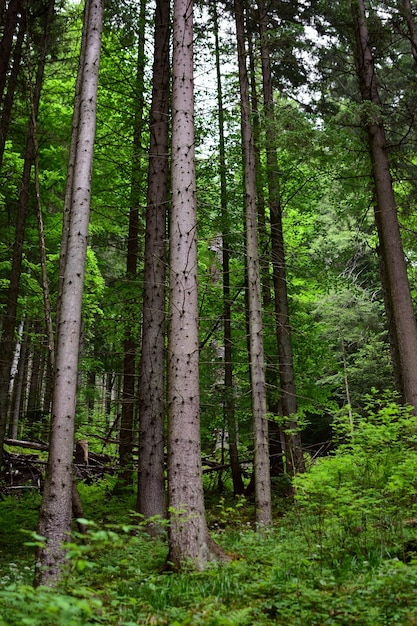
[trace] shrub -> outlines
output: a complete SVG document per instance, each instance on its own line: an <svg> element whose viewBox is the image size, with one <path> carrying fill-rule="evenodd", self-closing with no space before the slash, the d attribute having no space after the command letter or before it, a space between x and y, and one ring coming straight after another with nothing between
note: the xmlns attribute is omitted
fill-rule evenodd
<svg viewBox="0 0 417 626"><path fill-rule="evenodd" d="M334 455L319 460L309 472L295 479L297 513L309 544L315 547L320 559L336 559L357 557L366 559L402 553L412 531L407 523L416 509L415 497L417 482L417 417L412 414L411 408L400 405L390 398L379 398L374 394L367 397L365 416L340 414L335 427L340 444Z"/></svg>

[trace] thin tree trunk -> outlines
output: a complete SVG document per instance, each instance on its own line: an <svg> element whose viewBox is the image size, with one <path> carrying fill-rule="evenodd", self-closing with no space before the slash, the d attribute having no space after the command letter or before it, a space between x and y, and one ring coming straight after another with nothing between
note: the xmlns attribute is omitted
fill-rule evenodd
<svg viewBox="0 0 417 626"><path fill-rule="evenodd" d="M229 436L229 452L234 494L244 494L244 487L239 459L237 440L237 427L235 411L233 376L233 348L231 322L232 311L230 289L230 230L228 216L228 199L226 173L226 159L223 98L222 87L217 5L212 3L214 30L217 85L218 115L219 129L219 168L221 203L223 238L222 260L223 278L223 307L224 361L224 384L225 388L224 411L224 420Z"/></svg>
<svg viewBox="0 0 417 626"><path fill-rule="evenodd" d="M165 391L164 387L165 325L166 241L166 210L168 195L169 171L168 159L170 75L169 67L170 17L170 0L157 0L155 14L153 85L150 119L150 137L146 226L143 301L142 345L139 386L139 420L140 424L137 509L146 519L158 515L162 517L167 516L164 469L164 443ZM149 530L157 530L157 524Z"/></svg>
<svg viewBox="0 0 417 626"><path fill-rule="evenodd" d="M380 103L376 80L376 73L366 20L364 0L354 0L351 4L356 44L354 51L358 80L363 101L371 101L375 106L374 119L367 126L369 146L376 197L375 217L380 243L380 251L383 256L384 268L386 272L396 339L398 343L399 364L401 369L402 392L404 401L414 407L417 414L417 326L412 301L401 237L387 151L385 132L382 118L376 119Z"/></svg>
<svg viewBox="0 0 417 626"><path fill-rule="evenodd" d="M169 334L168 339L168 424L169 432L168 449L169 503L171 514L169 533L169 560L177 569L191 562L198 569L203 569L209 561L219 555L220 551L210 539L206 522L203 492L200 437L198 311L197 286L197 253L194 118L193 69L193 0L174 0L173 37L173 87L172 102L173 116L172 139L172 206L170 228Z"/></svg>
<svg viewBox="0 0 417 626"><path fill-rule="evenodd" d="M18 366L15 378L11 408L10 424L9 429L9 437L16 440L18 436L19 421L21 414L22 401L27 359L27 341L25 324L23 322L22 331L20 342L21 342Z"/></svg>
<svg viewBox="0 0 417 626"><path fill-rule="evenodd" d="M246 260L248 283L249 340L253 419L254 429L254 465L256 520L260 527L272 524L271 492L268 444L268 425L266 415L266 389L265 382L261 294L259 253L258 252L255 165L252 129L250 119L249 87L246 63L244 14L244 6L242 0L235 0L234 5L235 10L241 104L241 126L244 160L245 198L246 249Z"/></svg>
<svg viewBox="0 0 417 626"><path fill-rule="evenodd" d="M268 256L270 238L267 231L266 201L265 196L265 183L261 161L261 129L257 83L254 48L252 36L248 36L249 67L250 73L250 91L251 103L254 152L255 164L256 188L256 202L258 221L258 244L260 260L261 292L262 298L262 302L264 309L270 304L271 298L270 262Z"/></svg>
<svg viewBox="0 0 417 626"><path fill-rule="evenodd" d="M145 44L145 28L146 6L145 0L141 0L139 21L140 27L137 60L137 104L135 112L133 147L133 160L129 220L127 255L126 264L126 279L132 290L126 309L125 335L123 349L124 353L123 366L123 385L120 427L119 459L121 471L120 480L125 486L132 485L133 455L133 434L136 376L136 336L134 323L136 296L134 296L138 257L139 237L139 210L142 187L143 170L141 162L144 100Z"/></svg>
<svg viewBox="0 0 417 626"><path fill-rule="evenodd" d="M261 54L264 104L266 124L267 147L266 151L267 161L268 201L271 225L272 260L273 274L276 331L278 354L279 377L281 390L281 400L283 415L287 420L285 429L286 445L286 468L289 475L305 471L305 466L300 436L296 419L297 403L292 347L285 258L285 251L282 222L282 211L280 199L280 195L274 108L270 56L268 42L266 9L264 1L258 2L261 39Z"/></svg>
<svg viewBox="0 0 417 626"><path fill-rule="evenodd" d="M53 394L49 457L38 528L39 534L46 538L45 547L39 550L35 580L36 584L55 585L60 578L65 557L63 542L67 540L71 528L72 494L73 477L72 468L74 429L78 372L79 345L81 332L81 313L90 208L91 178L95 131L97 93L103 11L103 0L88 0L85 15L88 20L86 29L87 37L84 56L80 58L79 70L82 74L78 121L74 126L77 133L77 147L72 182L73 189L71 194L72 202L68 238L66 244L66 260L62 285L61 302L57 324L56 363Z"/></svg>
<svg viewBox="0 0 417 626"><path fill-rule="evenodd" d="M31 438L40 437L41 405L41 365L42 356L41 339L40 335L42 330L40 324L36 322L31 329L36 339L32 340L31 346L32 354L30 376L30 382L28 392L26 419L26 428Z"/></svg>
<svg viewBox="0 0 417 626"><path fill-rule="evenodd" d="M48 342L48 350L50 365L53 372L55 365L54 332L51 309L49 284L47 273L47 260L44 227L41 201L39 173L38 144L36 134L37 123L33 101L33 95L31 92L31 111L33 127L33 138L35 151L34 168L34 180L35 188L36 210L38 228L40 253L43 298L44 302L44 312L45 324L47 332Z"/></svg>

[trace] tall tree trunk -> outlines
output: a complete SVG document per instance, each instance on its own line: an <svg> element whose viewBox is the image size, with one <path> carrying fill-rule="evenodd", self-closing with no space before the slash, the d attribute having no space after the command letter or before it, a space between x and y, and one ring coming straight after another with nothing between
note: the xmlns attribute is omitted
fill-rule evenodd
<svg viewBox="0 0 417 626"><path fill-rule="evenodd" d="M249 342L250 346L250 362L254 435L254 466L256 521L260 527L270 525L272 521L271 494L268 443L268 425L266 415L266 388L265 383L261 296L260 269L257 234L256 190L254 149L250 114L249 88L246 64L244 13L243 0L235 0L234 5L235 10L241 104L241 127L244 158L246 249L246 261L248 281Z"/></svg>
<svg viewBox="0 0 417 626"><path fill-rule="evenodd" d="M286 418L285 436L286 440L286 468L289 475L305 470L304 458L296 419L297 405L294 365L293 360L285 256L285 251L282 221L282 211L280 199L279 172L277 153L277 145L270 57L267 28L267 19L265 2L259 0L258 4L261 39L261 53L264 106L266 122L267 150L266 148L267 163L268 199L271 227L272 258L274 293L276 333L277 340L279 375L283 416Z"/></svg>
<svg viewBox="0 0 417 626"><path fill-rule="evenodd" d="M169 559L177 569L191 562L198 569L202 569L216 554L215 548L209 537L205 514L202 478L200 435L198 314L197 283L197 246L193 76L193 0L174 0L173 37L173 86L172 101L173 117L172 140L172 205L170 227L169 331L168 338L168 424L169 434L168 447L169 505L172 512L169 530Z"/></svg>
<svg viewBox="0 0 417 626"><path fill-rule="evenodd" d="M124 485L132 485L133 455L133 432L135 401L136 371L136 336L134 323L136 298L136 287L135 282L137 270L139 235L139 210L142 187L142 142L144 97L145 47L145 30L146 4L145 0L141 0L139 21L140 27L137 60L137 76L136 80L137 92L137 104L135 112L134 134L133 143L132 175L129 220L127 256L126 263L126 280L131 289L125 313L126 317L123 349L124 353L123 364L123 386L120 425L120 433L119 456L121 472L120 479Z"/></svg>
<svg viewBox="0 0 417 626"><path fill-rule="evenodd" d="M218 117L219 129L219 169L223 239L222 258L223 282L223 324L224 346L224 384L225 390L224 409L224 422L229 435L229 454L234 494L244 494L244 487L239 459L237 440L237 427L235 411L233 376L233 348L231 322L232 313L230 287L230 229L228 215L228 199L226 173L226 158L223 97L219 37L218 16L216 2L212 6L215 43L215 50L217 85Z"/></svg>
<svg viewBox="0 0 417 626"><path fill-rule="evenodd" d="M351 4L355 38L354 56L362 100L372 102L375 106L374 119L368 123L366 129L368 134L369 146L376 197L375 217L380 243L380 250L386 274L391 310L395 334L398 344L399 365L401 369L402 394L405 402L413 406L417 414L417 326L413 306L402 244L388 156L382 114L377 115L380 104L377 86L375 65L369 39L364 0L354 0Z"/></svg>
<svg viewBox="0 0 417 626"><path fill-rule="evenodd" d="M257 70L255 60L255 56L253 36L247 36L248 42L250 86L250 100L252 116L251 117L253 133L256 185L256 202L258 221L258 244L260 260L261 291L263 308L266 309L271 302L270 260L268 259L270 238L267 229L266 203L265 194L265 183L261 161L261 129L259 103L257 85Z"/></svg>
<svg viewBox="0 0 417 626"><path fill-rule="evenodd" d="M7 426L8 404L8 395L13 352L14 348L14 334L16 322L19 286L22 264L26 220L30 189L31 170L35 159L35 153L34 134L35 130L33 121L37 118L49 38L50 26L54 16L54 1L51 0L45 14L43 43L41 48L33 94L33 113L30 117L26 145L23 171L18 203L18 209L16 221L12 265L10 276L6 310L3 325L0 350L1 350L0 375L0 466L3 461L3 444Z"/></svg>
<svg viewBox="0 0 417 626"><path fill-rule="evenodd" d="M49 362L53 372L55 365L54 330L52 319L49 284L47 273L47 258L45 237L40 188L39 165L38 143L36 133L37 125L37 121L34 108L33 95L31 90L31 111L34 137L33 138L35 151L34 168L34 177L35 195L36 211L38 227L42 284L42 288L44 305L44 313L46 332L47 331Z"/></svg>
<svg viewBox="0 0 417 626"><path fill-rule="evenodd" d="M158 0L156 4L155 18L153 80L152 100L150 116L150 137L146 226L143 301L142 345L139 384L139 420L140 424L137 509L146 519L156 515L166 518L166 506L164 464L164 445L165 391L164 386L165 322L166 242L166 209L168 196L169 169L168 160L170 79L169 56L170 30L170 0Z"/></svg>
<svg viewBox="0 0 417 626"><path fill-rule="evenodd" d="M86 29L87 37L84 56L80 58L79 72L83 74L79 83L81 88L78 123L74 124L77 134L77 147L72 180L71 211L68 238L66 244L66 260L62 285L61 301L57 323L56 362L53 394L49 457L38 528L39 534L46 538L45 546L39 550L35 580L37 584L54 585L59 579L65 555L62 543L67 540L71 525L72 497L72 467L79 347L81 328L81 308L84 280L90 206L92 164L96 121L96 105L103 11L103 0L87 0L85 15L88 20Z"/></svg>

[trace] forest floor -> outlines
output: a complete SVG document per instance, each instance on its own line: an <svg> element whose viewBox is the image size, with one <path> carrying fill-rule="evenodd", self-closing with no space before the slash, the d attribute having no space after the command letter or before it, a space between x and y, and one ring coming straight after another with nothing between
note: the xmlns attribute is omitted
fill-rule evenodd
<svg viewBox="0 0 417 626"><path fill-rule="evenodd" d="M77 626L97 624L178 626L182 625L233 626L258 625L313 626L351 624L373 626L398 624L410 626L417 623L417 562L413 561L412 542L408 541L409 553L404 555L393 542L390 551L364 529L335 536L325 518L314 517L279 497L275 502L276 520L273 528L260 534L252 526L253 506L243 498L210 495L207 502L209 524L214 537L233 557L230 562L211 566L204 572L185 571L180 573L166 572L163 567L167 557L167 540L150 538L129 513L134 507L134 497L118 498L111 495L111 478L89 485L80 485L86 518L90 521L88 542L75 537L70 546L67 574L59 590L32 589L36 537L32 534L36 526L40 495L34 490L19 496L5 496L0 503L0 626L28 625Z"/></svg>

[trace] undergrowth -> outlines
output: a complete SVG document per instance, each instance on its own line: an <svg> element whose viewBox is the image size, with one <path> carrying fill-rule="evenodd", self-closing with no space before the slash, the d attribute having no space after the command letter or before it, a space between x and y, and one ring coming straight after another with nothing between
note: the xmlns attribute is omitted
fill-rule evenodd
<svg viewBox="0 0 417 626"><path fill-rule="evenodd" d="M88 521L88 541L75 534L68 546L68 562L65 576L59 589L32 588L33 547L28 546L28 537L18 528L35 528L38 500L26 496L18 500L7 498L0 503L0 538L2 545L0 568L0 626L86 626L96 624L181 626L246 626L258 625L312 626L357 624L363 626L417 625L417 514L416 507L417 453L415 449L417 422L409 410L388 399L382 401L369 396L365 415L340 414L337 421L338 448L335 454L320 460L304 475L295 480L295 503L290 507L282 506L272 528L259 534L252 526L253 506L244 499L225 495L216 499L211 494L208 518L214 537L234 558L228 563L210 566L205 572L168 572L163 568L167 555L167 540L150 538L139 521L126 513L132 506L132 500L112 498L112 479L90 486L80 486Z"/></svg>

